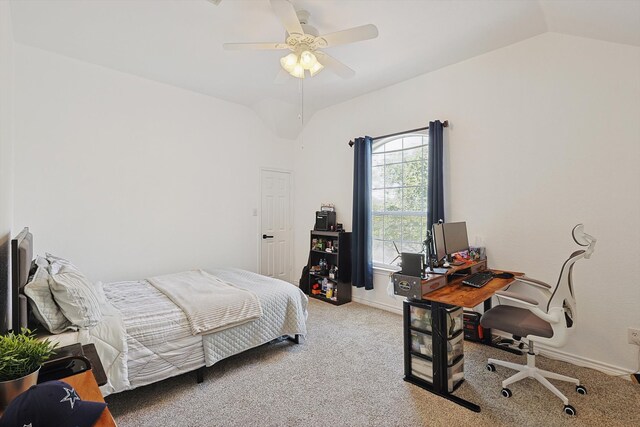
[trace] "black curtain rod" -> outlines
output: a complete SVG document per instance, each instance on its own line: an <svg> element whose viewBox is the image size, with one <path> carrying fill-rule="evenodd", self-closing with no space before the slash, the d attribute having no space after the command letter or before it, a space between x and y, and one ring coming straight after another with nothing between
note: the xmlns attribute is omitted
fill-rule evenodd
<svg viewBox="0 0 640 427"><path fill-rule="evenodd" d="M375 141L375 140L387 138L404 134L427 130L430 128L427 126L425 127L419 128L390 134L376 137L375 137L371 139ZM448 127L448 120L443 121L443 127ZM348 143L351 148L355 142L352 140Z"/></svg>

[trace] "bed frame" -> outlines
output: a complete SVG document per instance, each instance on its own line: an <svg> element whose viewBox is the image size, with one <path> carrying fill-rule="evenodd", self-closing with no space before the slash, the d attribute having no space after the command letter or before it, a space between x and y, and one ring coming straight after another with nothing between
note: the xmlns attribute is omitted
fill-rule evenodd
<svg viewBox="0 0 640 427"><path fill-rule="evenodd" d="M33 236L29 231L28 227L25 227L15 238L11 240L11 288L10 293L11 319L9 329L15 332L20 332L21 328L27 327L28 313L28 306L26 297L22 292L23 288L27 283L31 268L33 257Z"/></svg>
<svg viewBox="0 0 640 427"><path fill-rule="evenodd" d="M33 235L26 226L15 238L11 240L11 261L12 265L11 276L11 305L12 313L9 328L15 332L19 332L22 327L27 327L28 321L28 305L26 296L23 293L23 287L27 284L32 266L33 256ZM202 383L206 365L195 370L197 383ZM296 344L300 344L300 335L295 335L294 337L288 336L281 337L273 341L286 339Z"/></svg>

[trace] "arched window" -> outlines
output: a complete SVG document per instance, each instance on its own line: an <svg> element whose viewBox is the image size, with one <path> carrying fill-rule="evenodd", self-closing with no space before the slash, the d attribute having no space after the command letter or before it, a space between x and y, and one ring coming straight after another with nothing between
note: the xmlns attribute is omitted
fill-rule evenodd
<svg viewBox="0 0 640 427"><path fill-rule="evenodd" d="M401 260L397 257L399 252L422 252L426 233L428 136L423 134L406 134L387 139L374 144L372 156L372 201L373 261L375 266L386 266L395 265Z"/></svg>

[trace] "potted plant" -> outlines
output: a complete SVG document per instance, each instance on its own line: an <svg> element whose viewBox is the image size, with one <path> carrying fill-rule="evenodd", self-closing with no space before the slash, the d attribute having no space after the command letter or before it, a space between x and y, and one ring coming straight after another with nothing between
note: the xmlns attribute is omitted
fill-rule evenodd
<svg viewBox="0 0 640 427"><path fill-rule="evenodd" d="M38 340L32 331L24 327L19 335L12 332L5 335L0 336L0 411L4 410L13 399L21 393L37 383L38 374L41 364L49 359L57 345L48 340Z"/></svg>

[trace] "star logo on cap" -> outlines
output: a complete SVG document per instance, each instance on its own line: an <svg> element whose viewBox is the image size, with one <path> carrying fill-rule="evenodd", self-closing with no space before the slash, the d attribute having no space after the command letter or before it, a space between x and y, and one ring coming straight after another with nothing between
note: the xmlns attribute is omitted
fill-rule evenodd
<svg viewBox="0 0 640 427"><path fill-rule="evenodd" d="M60 401L61 403L66 401L70 402L71 408L72 410L76 400L81 400L74 389L73 388L69 389L70 388L63 387L67 394L64 398Z"/></svg>

